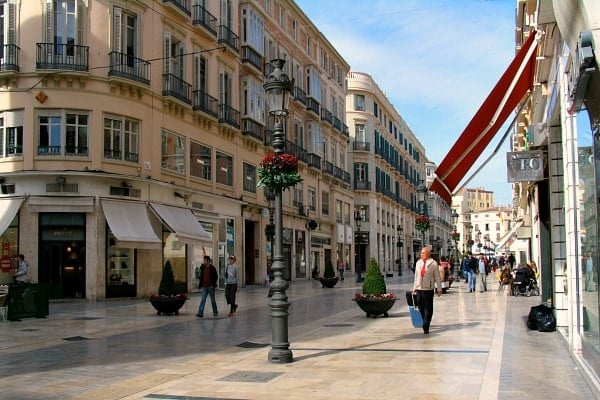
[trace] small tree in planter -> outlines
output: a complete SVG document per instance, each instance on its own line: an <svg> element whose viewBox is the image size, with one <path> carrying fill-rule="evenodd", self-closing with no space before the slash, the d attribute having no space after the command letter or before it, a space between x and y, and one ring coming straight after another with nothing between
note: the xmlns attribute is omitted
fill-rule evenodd
<svg viewBox="0 0 600 400"><path fill-rule="evenodd" d="M161 280L159 285L158 294L152 295L150 297L150 301L157 311L157 314L178 314L180 309L188 298L184 293L178 293L171 264L168 259L163 268L162 273Z"/></svg>
<svg viewBox="0 0 600 400"><path fill-rule="evenodd" d="M396 298L393 294L387 292L387 290L383 274L380 271L377 261L373 258L371 258L363 283L362 289L362 293L356 293L354 300L365 313L367 317L375 317L380 314L388 317L388 312L395 302Z"/></svg>
<svg viewBox="0 0 600 400"><path fill-rule="evenodd" d="M323 277L319 278L320 281L323 287L326 287L330 288L335 286L335 285L338 281L338 277L336 276L334 268L331 259L327 259L325 262L325 268Z"/></svg>

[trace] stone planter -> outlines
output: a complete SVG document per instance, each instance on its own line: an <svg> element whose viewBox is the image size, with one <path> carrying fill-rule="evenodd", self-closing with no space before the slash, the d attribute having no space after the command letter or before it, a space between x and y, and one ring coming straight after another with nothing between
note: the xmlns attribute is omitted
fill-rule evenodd
<svg viewBox="0 0 600 400"><path fill-rule="evenodd" d="M374 318L379 315L383 314L384 318L389 316L388 312L394 304L396 300L395 298L391 299L376 300L362 299L353 299L364 312L365 312L367 317L372 317Z"/></svg>
<svg viewBox="0 0 600 400"><path fill-rule="evenodd" d="M184 304L188 297L177 296L172 297L166 297L162 298L158 297L150 298L150 302L156 310L158 315L164 314L169 315L173 314L177 315L179 314L179 310Z"/></svg>
<svg viewBox="0 0 600 400"><path fill-rule="evenodd" d="M319 280L321 283L323 288L333 288L337 283L339 279L338 277L326 278L320 277Z"/></svg>

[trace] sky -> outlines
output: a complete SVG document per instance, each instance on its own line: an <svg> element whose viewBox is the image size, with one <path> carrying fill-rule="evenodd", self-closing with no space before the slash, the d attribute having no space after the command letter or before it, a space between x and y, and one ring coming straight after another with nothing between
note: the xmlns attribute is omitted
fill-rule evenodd
<svg viewBox="0 0 600 400"><path fill-rule="evenodd" d="M298 5L350 66L351 70L370 74L425 148L427 158L438 165L468 124L514 57L515 53L515 0L295 0ZM512 204L511 186L507 183L506 166L506 153L510 150L508 138L486 167L471 180L467 187L481 187L493 191L496 206ZM463 182L474 173L478 166L491 155L509 127L507 122L467 174Z"/></svg>

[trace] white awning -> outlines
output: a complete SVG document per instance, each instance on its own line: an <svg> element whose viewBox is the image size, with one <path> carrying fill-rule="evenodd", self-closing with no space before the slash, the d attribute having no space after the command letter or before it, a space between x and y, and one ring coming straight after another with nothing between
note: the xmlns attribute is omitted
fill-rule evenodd
<svg viewBox="0 0 600 400"><path fill-rule="evenodd" d="M167 227L174 233L175 233L179 241L185 243L199 245L203 242L210 242L211 236L206 232L190 209L177 207L154 203L150 203L151 208L152 208Z"/></svg>
<svg viewBox="0 0 600 400"><path fill-rule="evenodd" d="M496 251L499 251L517 231L523 224L524 222L525 221L521 220L517 222L516 222L512 229L496 244Z"/></svg>
<svg viewBox="0 0 600 400"><path fill-rule="evenodd" d="M149 249L158 249L162 248L162 240L157 236L152 227L145 203L102 199L101 202L105 217L112 232L116 239L116 245L123 247L129 247Z"/></svg>
<svg viewBox="0 0 600 400"><path fill-rule="evenodd" d="M70 196L30 196L27 200L26 206L33 212L78 212L90 213L94 212L94 197Z"/></svg>
<svg viewBox="0 0 600 400"><path fill-rule="evenodd" d="M23 201L23 198L4 198L0 200L0 235L4 233L9 226L19 210L21 205Z"/></svg>

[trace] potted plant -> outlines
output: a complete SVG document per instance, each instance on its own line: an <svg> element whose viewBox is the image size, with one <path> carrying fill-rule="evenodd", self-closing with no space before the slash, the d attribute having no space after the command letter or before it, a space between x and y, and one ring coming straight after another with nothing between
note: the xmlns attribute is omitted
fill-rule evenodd
<svg viewBox="0 0 600 400"><path fill-rule="evenodd" d="M389 316L388 312L394 304L396 299L395 295L387 292L384 276L380 271L377 261L373 258L371 258L363 283L362 289L362 293L356 293L354 300L365 313L367 317L375 317L381 314L385 317Z"/></svg>
<svg viewBox="0 0 600 400"><path fill-rule="evenodd" d="M324 272L323 277L319 277L319 281L320 281L323 287L331 288L335 286L339 278L335 275L335 271L331 259L327 259L325 263L325 268Z"/></svg>
<svg viewBox="0 0 600 400"><path fill-rule="evenodd" d="M159 285L158 294L151 295L149 299L151 303L156 310L158 315L163 314L169 315L173 314L177 315L187 299L186 293L180 293L177 289L171 264L168 259L163 268L162 273L161 280Z"/></svg>

